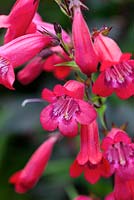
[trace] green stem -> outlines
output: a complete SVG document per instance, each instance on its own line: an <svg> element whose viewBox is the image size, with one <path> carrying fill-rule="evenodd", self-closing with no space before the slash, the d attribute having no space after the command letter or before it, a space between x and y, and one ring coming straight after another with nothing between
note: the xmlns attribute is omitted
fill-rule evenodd
<svg viewBox="0 0 134 200"><path fill-rule="evenodd" d="M77 190L75 188L71 183L66 189L65 187L65 190L70 200L72 200L76 197L78 196Z"/></svg>

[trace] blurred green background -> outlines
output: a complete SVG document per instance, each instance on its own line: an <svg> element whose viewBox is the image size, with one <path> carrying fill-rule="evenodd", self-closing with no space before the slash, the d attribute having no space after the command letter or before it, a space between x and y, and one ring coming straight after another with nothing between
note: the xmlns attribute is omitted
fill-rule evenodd
<svg viewBox="0 0 134 200"><path fill-rule="evenodd" d="M78 142L78 138L70 140L65 138L55 146L52 158L43 176L34 189L23 195L16 194L12 186L8 184L8 179L12 173L24 167L25 164L32 153L47 137L48 134L42 129L39 120L39 116L41 111L44 106L44 103L33 104L29 104L22 108L21 105L22 101L28 98L40 98L41 91L45 87L52 88L58 81L54 78L52 74L43 72L31 85L23 86L16 80L15 85L16 91L10 91L2 86L0 86L0 200L67 200L71 197L75 196L75 192L88 195L93 193L101 199L104 199L104 196L112 190L112 181L101 179L96 185L91 185L86 182L83 177L74 180L69 177L69 167L76 155L79 148ZM129 52L134 53L134 0L88 0L84 2L89 7L89 11L84 11L85 18L91 30L95 27L99 28L104 25L113 26L110 36L116 40L120 46L123 52ZM110 129L112 121L119 126L128 121L128 127L127 129L128 133L134 136L134 101L133 97L126 101L119 101L114 94L112 97L108 98L107 105L107 110L106 114L109 127ZM52 0L41 0L39 8L39 12L44 20L52 23L56 22L60 23L65 30L71 32L71 25L69 20L60 10L56 3ZM8 14L12 6L15 1L7 0L0 0L0 14ZM0 32L1 36L1 44L3 35L5 30L1 28Z"/></svg>

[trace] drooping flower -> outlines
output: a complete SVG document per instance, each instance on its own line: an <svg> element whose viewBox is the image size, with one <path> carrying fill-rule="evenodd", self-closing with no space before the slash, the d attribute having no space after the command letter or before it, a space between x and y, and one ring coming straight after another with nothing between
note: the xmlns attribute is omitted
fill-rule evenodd
<svg viewBox="0 0 134 200"><path fill-rule="evenodd" d="M114 172L119 176L123 179L126 180L134 179L134 169L133 171L134 165L134 146L132 142L131 144L131 140L125 132L119 129L115 128L113 128L103 140L102 143L102 148L104 151L104 155L110 164L111 172L114 173Z"/></svg>
<svg viewBox="0 0 134 200"><path fill-rule="evenodd" d="M0 28L8 28L8 29L5 36L4 41L5 39L5 43L9 42L14 39L20 36L25 35L28 28L31 23L34 16L37 10L39 2L39 0L17 0L12 9L11 10L10 14L8 16L4 15L0 15Z"/></svg>
<svg viewBox="0 0 134 200"><path fill-rule="evenodd" d="M17 73L17 78L21 84L26 85L32 82L40 75L43 70L43 62L41 57L36 57L30 61L24 68Z"/></svg>
<svg viewBox="0 0 134 200"><path fill-rule="evenodd" d="M76 159L70 168L70 176L74 178L75 178L81 175L82 171L84 174L84 176L87 181L93 184L97 182L101 176L102 176L106 177L110 175L109 172L109 166L108 162L104 159L102 154L100 150L99 140L98 131L98 127L96 121L94 121L89 125L87 126L83 125L81 129L81 142L80 151L76 158Z"/></svg>
<svg viewBox="0 0 134 200"><path fill-rule="evenodd" d="M114 188L113 192L107 195L105 199L106 200L133 200L134 198L134 180L125 181L121 179L121 177L117 175L115 175Z"/></svg>
<svg viewBox="0 0 134 200"><path fill-rule="evenodd" d="M92 106L88 103L82 100L84 96L84 84L73 80L69 80L64 86L60 85L56 85L53 90L53 92L47 89L44 89L42 95L43 99L47 100L51 104L46 107L45 107L41 113L40 120L42 125L45 130L51 131L55 130L58 127L61 133L66 136L74 136L77 134L78 130L78 123L83 124L88 124L92 122L96 117L96 112Z"/></svg>
<svg viewBox="0 0 134 200"><path fill-rule="evenodd" d="M37 149L29 160L25 167L21 170L12 175L9 180L10 183L15 185L15 191L18 193L24 193L31 189L35 186L42 174L46 167L49 160L55 143L59 137L59 134L55 134L48 139Z"/></svg>
<svg viewBox="0 0 134 200"><path fill-rule="evenodd" d="M73 10L74 12L72 30L72 36L74 48L74 57L75 61L80 68L82 72L88 76L92 75L90 74L97 71L98 59L97 55L94 48L91 37L90 32L86 23L83 17L79 6L74 6Z"/></svg>
<svg viewBox="0 0 134 200"><path fill-rule="evenodd" d="M22 83L20 84L26 85L30 83L36 79L41 73L43 70L43 68L45 60L46 59L53 53L50 48L46 48L44 49L31 60L29 61L25 67L18 72L17 77L19 81L20 82Z"/></svg>
<svg viewBox="0 0 134 200"><path fill-rule="evenodd" d="M14 71L13 68L17 67L23 64L32 58L38 53L45 47L49 45L55 45L55 43L54 39L48 36L41 34L28 34L17 38L6 44L0 47L0 84L1 84L10 89L13 89L13 83L15 79L14 75Z"/></svg>
<svg viewBox="0 0 134 200"><path fill-rule="evenodd" d="M101 73L95 82L93 86L93 93L94 93L103 97L106 97L110 95L114 92L115 92L118 97L122 99L126 99L133 95L134 95L134 60L130 59L131 55L130 53L123 54L118 46L115 41L110 38L99 33L94 39L94 46L98 55L99 59L101 63Z"/></svg>

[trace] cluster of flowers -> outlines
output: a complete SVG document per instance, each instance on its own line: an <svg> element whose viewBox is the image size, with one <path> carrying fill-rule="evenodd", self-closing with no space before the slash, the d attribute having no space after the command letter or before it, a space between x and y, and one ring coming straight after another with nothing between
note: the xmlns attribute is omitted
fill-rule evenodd
<svg viewBox="0 0 134 200"><path fill-rule="evenodd" d="M64 85L56 85L52 91L46 88L42 92L42 99L50 103L42 111L40 117L40 121L43 128L48 131L54 131L58 128L59 132L53 134L37 149L23 169L12 175L9 181L15 185L15 191L19 193L25 193L36 184L43 172L50 158L54 145L62 135L68 137L75 137L80 130L80 151L70 168L70 176L74 178L79 177L83 172L85 178L89 183L94 184L102 177L109 177L114 174L115 176L115 184L113 192L104 199L109 200L123 200L134 199L134 145L126 132L118 128L112 128L100 144L97 120L97 113L95 109L94 104L88 94L90 88L94 95L104 97L108 97L114 92L120 99L127 99L134 94L134 60L131 59L131 53L122 53L115 41L107 36L109 29L105 27L100 30L96 30L91 34L81 12L81 7L86 7L78 0L72 0L66 1L64 7L68 13L72 18L72 35L67 34L58 24L53 25L43 21L37 11L39 0L17 0L8 16L0 15L0 28L8 28L4 37L4 43L0 48L0 84L10 89L14 89L13 84L15 80L14 68L15 68L27 62L26 66L18 72L17 77L20 82L25 85L31 83L43 70L52 71L57 78L62 79L66 78L73 69L71 66L72 61L75 61L77 70L86 75L88 79L84 81L72 80L67 81ZM76 200L90 200L91 198L84 196L78 196ZM91 75L99 71L99 75L94 82Z"/></svg>

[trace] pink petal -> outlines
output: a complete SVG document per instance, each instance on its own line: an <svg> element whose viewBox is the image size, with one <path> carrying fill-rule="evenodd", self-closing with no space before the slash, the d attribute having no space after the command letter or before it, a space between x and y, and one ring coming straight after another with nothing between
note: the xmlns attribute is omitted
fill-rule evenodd
<svg viewBox="0 0 134 200"><path fill-rule="evenodd" d="M69 76L71 69L69 67L63 66L58 66L60 67L56 67L55 71L54 69L54 74L57 79L63 80L68 76Z"/></svg>
<svg viewBox="0 0 134 200"><path fill-rule="evenodd" d="M68 92L65 87L59 84L58 84L54 87L53 91L56 96L61 96L66 94L67 96Z"/></svg>
<svg viewBox="0 0 134 200"><path fill-rule="evenodd" d="M95 51L91 38L90 32L86 23L79 8L75 8L74 11L73 23L72 28L72 33L74 48L74 54L75 60L79 67L80 67L81 71L87 75L89 75L93 72L97 71L98 58ZM83 57L84 55L84 59Z"/></svg>
<svg viewBox="0 0 134 200"><path fill-rule="evenodd" d="M101 33L97 35L94 40L94 46L98 54L100 61L102 62L106 60L107 61L115 62L119 62L122 55L122 53L119 47L114 40L106 36L103 36Z"/></svg>
<svg viewBox="0 0 134 200"><path fill-rule="evenodd" d="M102 72L98 77L94 84L92 89L94 94L104 97L110 96L113 92L113 88L107 86L104 80L105 79L104 75L105 77L105 72Z"/></svg>
<svg viewBox="0 0 134 200"><path fill-rule="evenodd" d="M0 56L0 84L1 84L10 89L14 89L13 87L14 79L15 81L15 76L14 72L13 67L8 59L4 58L5 57Z"/></svg>
<svg viewBox="0 0 134 200"><path fill-rule="evenodd" d="M18 171L12 175L9 179L9 183L15 184L16 182L17 184L17 180L18 181L21 174L22 170L20 170Z"/></svg>
<svg viewBox="0 0 134 200"><path fill-rule="evenodd" d="M10 24L8 21L8 16L4 15L0 15L0 28L7 28L11 25Z"/></svg>
<svg viewBox="0 0 134 200"><path fill-rule="evenodd" d="M59 63L56 61L56 59L58 56L54 54L52 55L45 60L44 65L43 67L45 71L52 72L55 68L56 66L54 65Z"/></svg>
<svg viewBox="0 0 134 200"><path fill-rule="evenodd" d="M71 80L67 81L64 85L64 87L68 90L68 94L71 94L68 96L71 96L78 99L83 99L84 95L84 93L85 87L83 83L73 80Z"/></svg>
<svg viewBox="0 0 134 200"><path fill-rule="evenodd" d="M80 111L79 113L75 113L76 120L81 124L86 125L87 125L96 119L97 115L97 114L94 108L86 102L82 100L77 100L78 106L79 104Z"/></svg>
<svg viewBox="0 0 134 200"><path fill-rule="evenodd" d="M94 164L94 165L99 163L100 162L102 158L102 154L100 148L99 134L98 127L96 120L94 120L90 125L86 126L82 126L84 130L83 129L83 133L84 135L85 131L87 131L88 137L88 158L90 162L90 163Z"/></svg>
<svg viewBox="0 0 134 200"><path fill-rule="evenodd" d="M46 88L44 90L43 88L42 95L41 94L42 98L50 103L52 103L56 98L56 97L52 91Z"/></svg>
<svg viewBox="0 0 134 200"><path fill-rule="evenodd" d="M85 167L84 174L85 179L89 182L89 183L94 184L99 180L100 176L100 172L98 168L97 167L96 165L94 168L91 168Z"/></svg>
<svg viewBox="0 0 134 200"><path fill-rule="evenodd" d="M41 73L43 69L43 64L41 60L41 57L36 57L36 58L30 61L23 69L18 72L17 77L19 81L20 83L21 81L21 84L25 85L29 84L35 80Z"/></svg>
<svg viewBox="0 0 134 200"><path fill-rule="evenodd" d="M72 119L68 120L69 121L62 119L60 119L59 122L59 129L61 133L65 136L69 137L73 137L77 135L78 131L78 127L77 123L73 117Z"/></svg>
<svg viewBox="0 0 134 200"><path fill-rule="evenodd" d="M81 126L80 137L80 151L77 156L77 162L81 165L83 165L87 163L88 161L88 137L87 130L87 128L85 133L85 130L86 126Z"/></svg>
<svg viewBox="0 0 134 200"><path fill-rule="evenodd" d="M42 126L45 130L52 131L53 131L57 128L58 124L57 118L52 117L52 109L53 109L52 105L49 105L43 109L40 115L40 121L42 125Z"/></svg>
<svg viewBox="0 0 134 200"><path fill-rule="evenodd" d="M9 59L13 66L16 67L23 64L28 61L32 58L38 53L46 46L52 44L53 39L51 37L40 34L28 34L17 38L6 44L0 47L0 55L4 56Z"/></svg>
<svg viewBox="0 0 134 200"><path fill-rule="evenodd" d="M119 88L115 89L115 92L118 97L122 99L127 99L132 96L134 95L134 83L129 82L127 83L125 84L127 85L122 86Z"/></svg>
<svg viewBox="0 0 134 200"><path fill-rule="evenodd" d="M57 134L52 136L41 145L34 153L31 157L26 165L22 171L17 176L16 174L11 177L11 182L15 184L15 188L16 192L20 193L24 193L28 190L32 188L36 184L43 172L46 167L51 155L53 148L53 147L55 143L59 137L59 135ZM17 180L15 183L15 179Z"/></svg>
<svg viewBox="0 0 134 200"><path fill-rule="evenodd" d="M34 15L38 7L39 1L40 0L36 0L34 3L34 0L22 0L24 1L17 0L12 9L9 15L8 16L8 21L10 24L10 26L5 36L5 43L7 43L16 38L25 34L28 27L32 21Z"/></svg>
<svg viewBox="0 0 134 200"><path fill-rule="evenodd" d="M75 160L71 166L70 167L70 175L72 178L76 178L76 177L80 176L83 170L83 167L78 164L76 160Z"/></svg>

